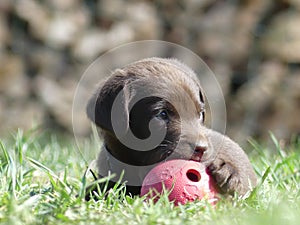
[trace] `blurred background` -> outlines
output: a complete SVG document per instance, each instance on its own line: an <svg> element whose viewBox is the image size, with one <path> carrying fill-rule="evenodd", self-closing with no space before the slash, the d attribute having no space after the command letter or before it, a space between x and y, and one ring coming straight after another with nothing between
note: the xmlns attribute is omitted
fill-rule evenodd
<svg viewBox="0 0 300 225"><path fill-rule="evenodd" d="M35 124L54 131L72 134L72 102L78 81L89 65L99 56L109 50L122 44L138 40L153 39L169 41L191 49L205 61L216 75L226 99L227 113L227 134L240 143L244 143L250 137L265 141L269 139L270 130L280 139L289 141L292 136L299 136L300 130L300 0L164 0L130 0L126 1L116 0L0 0L0 136L6 136L18 128L29 129Z"/></svg>

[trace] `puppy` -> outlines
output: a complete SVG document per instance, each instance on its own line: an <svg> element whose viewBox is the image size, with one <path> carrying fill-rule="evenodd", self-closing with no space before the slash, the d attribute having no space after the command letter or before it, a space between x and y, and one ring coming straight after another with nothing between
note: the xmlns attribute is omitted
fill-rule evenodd
<svg viewBox="0 0 300 225"><path fill-rule="evenodd" d="M123 180L127 182L126 192L135 195L140 194L141 185L145 176L153 166L160 162L174 158L198 161L205 165L223 193L232 194L236 192L242 196L256 184L256 177L252 167L245 153L237 144L227 137L204 126L205 112L204 96L196 74L188 67L175 59L155 58L147 58L128 65L123 68L115 70L107 80L100 84L96 92L90 99L87 106L87 115L91 121L95 123L99 129L104 143L97 160L97 165L99 177L104 177L111 173L115 173L118 177L124 171ZM108 187L112 187L116 181L109 181Z"/></svg>

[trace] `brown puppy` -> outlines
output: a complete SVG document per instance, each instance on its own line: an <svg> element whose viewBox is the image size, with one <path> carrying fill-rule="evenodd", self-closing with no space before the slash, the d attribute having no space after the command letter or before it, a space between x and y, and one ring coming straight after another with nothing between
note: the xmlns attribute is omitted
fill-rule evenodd
<svg viewBox="0 0 300 225"><path fill-rule="evenodd" d="M97 91L90 99L87 108L87 115L100 129L104 141L104 145L99 155L97 162L99 176L106 176L110 173L115 173L119 176L124 169L124 178L128 183L127 192L133 194L139 194L142 181L146 174L155 164L165 160L176 158L190 159L204 163L224 193L230 193L237 192L242 195L256 184L256 177L252 167L245 153L235 142L223 135L207 128L203 125L205 114L204 98L196 75L191 69L174 59L149 58L128 65L123 68L115 70L109 78L101 84ZM110 185L114 184L113 180Z"/></svg>

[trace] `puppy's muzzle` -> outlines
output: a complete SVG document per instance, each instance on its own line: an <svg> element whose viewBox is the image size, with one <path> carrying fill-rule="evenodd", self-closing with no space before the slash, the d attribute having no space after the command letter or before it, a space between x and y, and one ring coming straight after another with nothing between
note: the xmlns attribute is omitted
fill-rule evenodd
<svg viewBox="0 0 300 225"><path fill-rule="evenodd" d="M191 159L191 160L195 161L200 162L204 153L207 149L207 147L203 146L196 146L192 156Z"/></svg>
<svg viewBox="0 0 300 225"><path fill-rule="evenodd" d="M200 162L204 153L205 153L206 150L207 152L208 146L208 142L203 140L202 140L198 142L197 143L196 145L192 156L191 159L192 160Z"/></svg>

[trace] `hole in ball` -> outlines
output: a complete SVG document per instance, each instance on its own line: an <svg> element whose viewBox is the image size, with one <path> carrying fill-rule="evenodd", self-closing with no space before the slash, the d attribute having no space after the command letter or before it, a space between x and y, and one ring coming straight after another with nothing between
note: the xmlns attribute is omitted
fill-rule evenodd
<svg viewBox="0 0 300 225"><path fill-rule="evenodd" d="M188 170L186 174L188 179L193 182L199 182L201 180L201 176L199 172L198 171L194 169L189 169L191 170Z"/></svg>

